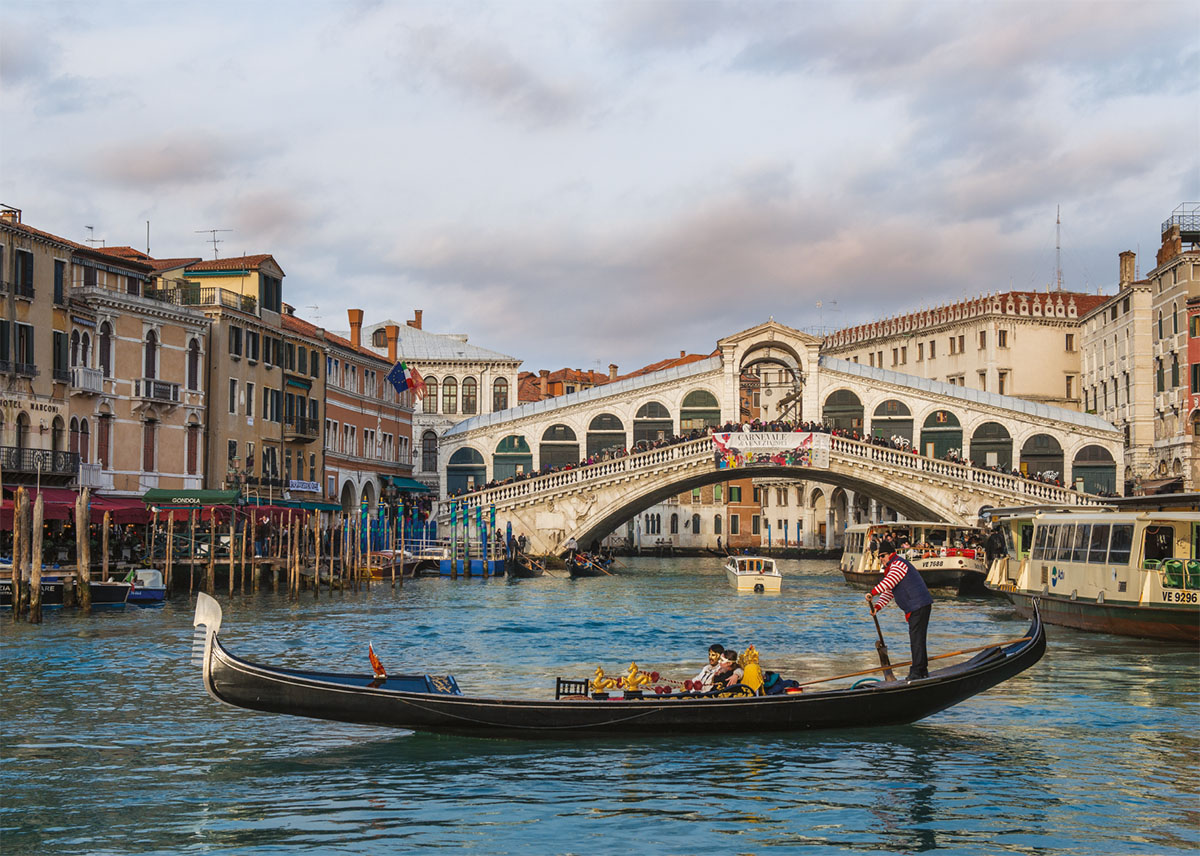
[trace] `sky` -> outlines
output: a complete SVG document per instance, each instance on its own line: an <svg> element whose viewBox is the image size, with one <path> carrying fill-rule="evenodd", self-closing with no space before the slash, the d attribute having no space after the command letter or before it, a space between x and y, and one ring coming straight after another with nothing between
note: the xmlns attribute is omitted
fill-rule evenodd
<svg viewBox="0 0 1200 856"><path fill-rule="evenodd" d="M285 272L284 298L299 315L331 330L348 329L347 308L363 308L368 324L424 312L425 330L467 334L472 343L523 359L525 368L632 369L680 352L708 353L720 338L772 319L800 329L840 328L993 292L1052 288L1060 257L1065 289L1114 293L1121 250L1137 251L1140 275L1153 268L1162 223L1180 203L1200 202L1200 2L818 2L639 0L524 2L248 0L152 2L3 0L0 23L0 203L22 209L24 223L67 238L147 249L156 257L214 257L213 228L220 257L270 252Z"/></svg>

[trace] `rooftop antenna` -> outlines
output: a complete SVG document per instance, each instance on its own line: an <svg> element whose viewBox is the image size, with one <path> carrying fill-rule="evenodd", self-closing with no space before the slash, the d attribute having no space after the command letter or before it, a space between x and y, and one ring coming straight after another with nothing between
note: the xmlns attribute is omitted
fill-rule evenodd
<svg viewBox="0 0 1200 856"><path fill-rule="evenodd" d="M1062 292L1063 280L1061 262L1061 205L1056 206L1056 291Z"/></svg>
<svg viewBox="0 0 1200 856"><path fill-rule="evenodd" d="M214 260L218 258L218 244L224 241L224 239L218 239L216 236L218 232L229 232L234 231L231 229L213 229L193 230L197 233L211 233L211 238L209 239L213 245L214 255Z"/></svg>
<svg viewBox="0 0 1200 856"><path fill-rule="evenodd" d="M306 305L305 308L313 310L313 318L319 323L322 317L319 311L320 306L316 305Z"/></svg>
<svg viewBox="0 0 1200 856"><path fill-rule="evenodd" d="M84 226L89 232L90 237L84 242L94 245L98 243L103 247L105 244L105 239L94 239L94 227L90 225Z"/></svg>

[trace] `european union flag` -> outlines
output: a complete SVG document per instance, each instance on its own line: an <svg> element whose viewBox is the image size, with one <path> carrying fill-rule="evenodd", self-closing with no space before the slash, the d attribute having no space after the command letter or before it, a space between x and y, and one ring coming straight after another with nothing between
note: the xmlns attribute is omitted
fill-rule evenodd
<svg viewBox="0 0 1200 856"><path fill-rule="evenodd" d="M407 366L402 360L392 368L386 376L386 380L395 388L398 393L405 393L409 387L409 383L407 375Z"/></svg>

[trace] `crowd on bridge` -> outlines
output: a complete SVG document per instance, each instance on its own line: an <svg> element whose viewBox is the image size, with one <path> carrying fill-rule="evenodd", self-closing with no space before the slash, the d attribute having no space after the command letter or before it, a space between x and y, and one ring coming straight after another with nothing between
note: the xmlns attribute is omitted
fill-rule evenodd
<svg viewBox="0 0 1200 856"><path fill-rule="evenodd" d="M824 422L775 420L765 421L756 419L741 423L727 422L722 425L693 429L686 433L636 441L631 448L612 447L588 456L578 462L555 466L544 465L538 472L522 472L506 479L490 481L484 485L452 492L451 496L498 487L554 473L564 472L657 449L703 439L715 433L729 433L741 431L778 433L807 432L825 433L834 436L917 455L919 451L908 439L898 435L889 438L865 435L854 429L844 429ZM960 449L950 449L941 459L958 464L1027 480L1063 487L1059 472L1022 473L1019 469L985 465L962 457ZM1115 494L1098 491L1097 495L1108 496Z"/></svg>

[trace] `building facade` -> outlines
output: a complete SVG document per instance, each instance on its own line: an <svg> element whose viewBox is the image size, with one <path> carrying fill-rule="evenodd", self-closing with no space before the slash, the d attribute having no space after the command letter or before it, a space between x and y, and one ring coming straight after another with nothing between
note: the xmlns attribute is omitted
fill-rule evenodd
<svg viewBox="0 0 1200 856"><path fill-rule="evenodd" d="M364 508L374 517L382 501L393 504L397 493L412 476L413 392L400 393L385 379L395 361L363 345L362 310L349 309L350 337L346 338L325 331L326 365L324 434L326 496L347 511ZM398 338L398 325L388 325L384 330L385 349Z"/></svg>
<svg viewBox="0 0 1200 856"><path fill-rule="evenodd" d="M324 331L312 324L295 316L293 307L284 303L282 321L284 347L283 362L283 476L287 498L294 501L319 502L326 498L323 488L325 468L323 434L323 422L326 397L326 373L324 369L327 355Z"/></svg>

